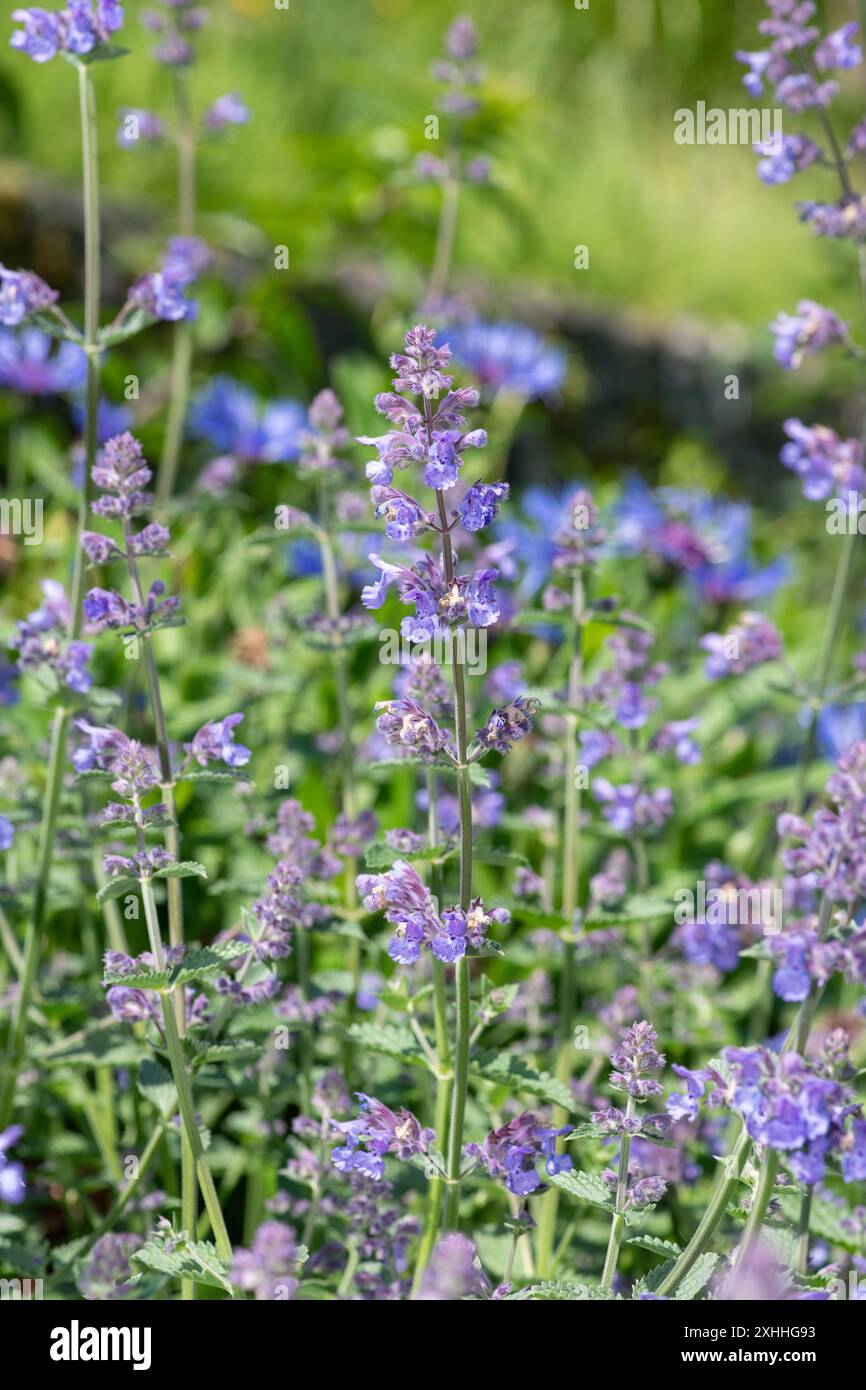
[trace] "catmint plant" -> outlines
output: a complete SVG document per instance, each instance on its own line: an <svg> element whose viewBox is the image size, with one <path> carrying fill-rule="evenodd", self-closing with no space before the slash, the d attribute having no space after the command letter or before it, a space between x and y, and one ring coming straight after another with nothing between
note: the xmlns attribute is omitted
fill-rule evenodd
<svg viewBox="0 0 866 1390"><path fill-rule="evenodd" d="M362 592L362 601L369 610L381 608L393 583L404 603L414 605L414 613L402 620L402 633L414 643L442 636L448 643L453 681L453 735L450 740L433 717L416 705L389 708L386 736L454 770L457 777L460 830L459 902L440 915L429 893L408 865L393 869L386 883L360 882L361 891L370 890L391 913L397 929L391 948L392 957L407 964L417 960L422 948L442 961L455 961L454 1081L447 1152L448 1189L445 1219L450 1228L457 1225L470 1048L470 1002L468 952L480 950L497 913L488 914L473 893L473 832L470 769L494 744L502 751L528 733L536 706L522 698L494 712L471 738L465 672L466 628L490 628L499 618L493 567L462 575L457 568L455 534L492 521L507 493L507 485L476 481L452 495L468 462L467 452L486 443L484 430L464 431L465 413L479 402L474 388L453 388L447 345L437 346L435 333L421 324L406 334L406 351L392 356L393 392L377 396L376 406L394 428L381 437L362 437L361 443L375 445L377 458L366 466L373 504L392 540L405 544L426 534L438 538L439 556L423 553L412 565L395 564L370 554L380 576ZM395 476L415 466L435 496L432 509L395 484Z"/></svg>

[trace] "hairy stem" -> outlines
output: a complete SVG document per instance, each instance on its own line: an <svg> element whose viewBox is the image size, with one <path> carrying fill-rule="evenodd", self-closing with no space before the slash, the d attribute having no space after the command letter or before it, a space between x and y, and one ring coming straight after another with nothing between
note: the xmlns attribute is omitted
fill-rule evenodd
<svg viewBox="0 0 866 1390"><path fill-rule="evenodd" d="M578 722L577 713L583 676L583 617L585 598L583 575L579 572L573 577L572 594L573 644L568 683L568 706L564 754L564 820L562 846L561 916L569 925L573 923L579 900L581 790L577 774ZM560 989L555 1077L567 1087L571 1078L574 1052L573 1039L576 985L576 946L570 938L564 945ZM550 1277L559 1202L559 1189L552 1185L541 1201L537 1250L538 1275L542 1279ZM552 1124L558 1128L568 1123L568 1113L559 1107L554 1113ZM557 1152L563 1152L563 1141L557 1140Z"/></svg>
<svg viewBox="0 0 866 1390"><path fill-rule="evenodd" d="M96 457L100 370L98 342L100 302L100 228L97 127L91 69L79 64L79 103L81 132L84 227L84 347L87 359L84 476L80 496L70 603L69 639L77 640L82 630L82 605L85 565L79 536L86 527L90 501L91 471ZM42 950L46 923L50 872L54 853L70 723L70 711L62 706L55 711L37 851L33 909L26 931L23 964L6 1046L0 1094L0 1131L7 1126L14 1108L16 1086L25 1051L28 1012Z"/></svg>
<svg viewBox="0 0 866 1390"><path fill-rule="evenodd" d="M162 517L174 492L188 403L193 346L192 324L184 318L174 326L168 412L156 491L156 513ZM179 232L182 237L193 237L195 222L195 132L189 100L188 79L179 72L174 79L177 131Z"/></svg>
<svg viewBox="0 0 866 1390"><path fill-rule="evenodd" d="M602 1274L601 1287L608 1292L611 1288L617 1267L625 1221L625 1205L627 1197L631 1136L625 1132L621 1137L621 1143L614 1211L612 1218L607 1251ZM629 1096L626 1111L626 1119L630 1120L633 1116L635 1107L634 1098Z"/></svg>

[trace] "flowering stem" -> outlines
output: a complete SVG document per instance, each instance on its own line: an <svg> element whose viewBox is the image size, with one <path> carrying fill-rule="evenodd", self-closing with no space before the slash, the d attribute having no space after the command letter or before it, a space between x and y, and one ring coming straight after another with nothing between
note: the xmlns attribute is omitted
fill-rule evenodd
<svg viewBox="0 0 866 1390"><path fill-rule="evenodd" d="M340 739L341 791L342 813L350 824L355 814L354 764L351 705L349 688L347 652L343 646L336 646L333 651L334 678ZM335 642L339 640L337 627L341 614L338 571L331 539L327 529L326 494L323 489L320 522L316 532L321 559L326 612L331 623ZM361 942L354 938L349 941L348 962L351 984L346 1023L350 1026L356 1015L362 963ZM344 904L352 921L357 908L356 861L351 859L346 862L344 877ZM344 1044L343 1063L346 1078L350 1083L354 1060L354 1046L350 1039Z"/></svg>
<svg viewBox="0 0 866 1390"><path fill-rule="evenodd" d="M734 1196L743 1170L752 1148L752 1141L741 1119L737 1116L734 1142L730 1152L723 1162L723 1168L707 1210L687 1246L657 1290L660 1295L671 1294L708 1246L730 1202ZM809 996L800 1006L789 1030L782 1048L783 1053L793 1049L803 1055L821 991L813 986ZM818 924L818 939L824 940L829 929L832 907L829 895L825 892L821 905Z"/></svg>
<svg viewBox="0 0 866 1390"><path fill-rule="evenodd" d="M452 173L443 185L443 198L438 226L434 259L428 291L428 296L433 302L444 293L448 282L453 254L459 204L460 182Z"/></svg>
<svg viewBox="0 0 866 1390"><path fill-rule="evenodd" d="M100 372L98 350L100 291L100 229L97 132L94 94L90 68L79 64L79 103L81 132L84 235L84 303L85 323L84 346L87 358L85 439L86 462L80 497L73 575L70 593L69 639L77 640L81 633L84 574L84 556L78 538L86 527L90 500L90 473L96 454ZM34 902L25 940L23 965L8 1037L0 1095L0 1131L8 1125L13 1110L17 1080L23 1057L29 1006L41 954L45 928L50 871L54 853L59 807L61 798L71 711L63 706L55 711L37 852Z"/></svg>
<svg viewBox="0 0 866 1390"><path fill-rule="evenodd" d="M184 1059L182 1045L174 1007L171 1000L163 996L163 1024L173 1079L176 1087L183 1129L195 1162L199 1182L220 1257L228 1264L232 1258L232 1249L219 1201L202 1142L196 1119L192 1090ZM164 957L158 915L151 878L145 877L140 880L140 885L150 946L159 970L164 968ZM191 1239L195 1239L195 1225L188 1233Z"/></svg>
<svg viewBox="0 0 866 1390"><path fill-rule="evenodd" d="M179 858L180 842L169 742L159 679L150 633L144 633L141 638L149 700L153 719L160 767L161 791L167 810L168 822L164 830L166 847L176 862ZM186 1134L181 1134L181 1216L183 1227L194 1238L198 1217L195 1152ZM184 944L182 886L180 879L170 878L167 882L167 899L170 945L174 948ZM132 548L131 528L128 519L124 527L128 571L138 608L144 608L144 596L137 565ZM179 989L174 996L173 1004L178 1035L182 1037L186 1028L184 991ZM184 1299L189 1301L195 1298L195 1284L185 1279L182 1286Z"/></svg>
<svg viewBox="0 0 866 1390"><path fill-rule="evenodd" d="M445 1220L448 1229L457 1229L459 1216L460 1174L469 1065L470 1037L470 997L469 964L464 954L455 963L456 1014L454 1056L454 1078L447 1158L447 1177L448 1187ZM472 894L473 838L471 795L469 776L465 674L460 644L452 633L451 650L454 696L456 754L457 758L460 850L460 908L465 913L469 911ZM450 591L455 581L454 558L444 493L437 489L436 496L442 539L443 566L446 588ZM428 438L432 443L432 428L429 401L425 399Z"/></svg>
<svg viewBox="0 0 866 1390"><path fill-rule="evenodd" d="M112 1206L90 1235L86 1249L88 1251L102 1235L111 1230L116 1221L125 1209L146 1175L152 1159L165 1131L163 1122L160 1117L139 1159L135 1176L131 1178Z"/></svg>
<svg viewBox="0 0 866 1390"><path fill-rule="evenodd" d="M301 1025L299 1042L300 1060L300 1105L302 1114L308 1114L311 1091L312 1056L312 1039L310 1026ZM298 983L301 998L306 1005L310 999L310 946L307 930L300 926L295 934Z"/></svg>
<svg viewBox="0 0 866 1390"><path fill-rule="evenodd" d="M798 1222L798 1235L796 1252L795 1269L800 1275L805 1276L808 1271L808 1263L810 1240L810 1222L814 1187L808 1184L801 1198Z"/></svg>
<svg viewBox="0 0 866 1390"><path fill-rule="evenodd" d="M759 1241L761 1227L772 1196L779 1165L779 1156L776 1150L769 1148L765 1154L757 1185L753 1197L743 1236L732 1266L732 1273L747 1269L756 1245Z"/></svg>
<svg viewBox="0 0 866 1390"><path fill-rule="evenodd" d="M452 1089L451 1054L448 1026L445 968L442 962L432 956L433 996L437 1067L433 1126L439 1148L444 1152L446 1148ZM440 1226L444 1181L439 1175L429 1179L425 1223L417 1254L413 1282L413 1293L417 1292ZM436 776L432 768L427 774L428 816L428 842L430 849L437 853L440 834ZM434 862L431 871L431 891L441 909L441 874L438 864Z"/></svg>
<svg viewBox="0 0 866 1390"><path fill-rule="evenodd" d="M630 1156L631 1136L624 1132L621 1137L621 1143L614 1211L612 1218L608 1246L602 1275L601 1286L606 1292L611 1289L617 1266L625 1222L625 1205L627 1197L629 1160ZM634 1097L630 1095L626 1106L626 1120L630 1120L634 1114Z"/></svg>
<svg viewBox="0 0 866 1390"><path fill-rule="evenodd" d="M561 915L571 936L579 898L581 789L577 775L578 723L577 711L583 677L583 617L585 598L583 575L578 571L573 577L572 591L573 647L568 679L568 706L564 759L564 819ZM558 1044L555 1068L556 1079L567 1087L570 1083L574 1050L573 1036L576 986L576 945L569 938L564 945L560 984ZM539 1278L549 1278L554 1243L559 1201L559 1188L551 1187L541 1201L537 1255ZM568 1123L567 1111L556 1109L552 1123L556 1129ZM556 1143L557 1152L563 1152L564 1142L560 1138Z"/></svg>
<svg viewBox="0 0 866 1390"><path fill-rule="evenodd" d="M162 454L160 461L156 493L156 512L160 516L165 512L174 490L188 402L193 345L192 323L183 318L174 327L169 403ZM190 107L187 79L183 74L176 74L174 83L177 126L179 231L182 237L194 236L195 210L195 136Z"/></svg>

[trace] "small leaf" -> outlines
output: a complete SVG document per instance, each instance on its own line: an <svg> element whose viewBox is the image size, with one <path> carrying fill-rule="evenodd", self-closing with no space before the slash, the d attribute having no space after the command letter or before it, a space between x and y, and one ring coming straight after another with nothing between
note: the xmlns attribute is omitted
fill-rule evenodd
<svg viewBox="0 0 866 1390"><path fill-rule="evenodd" d="M110 879L97 893L97 901L99 905L127 894L137 893L139 889L139 880L133 877L121 875Z"/></svg>
<svg viewBox="0 0 866 1390"><path fill-rule="evenodd" d="M569 1111L573 1110L574 1102L570 1089L548 1073L539 1071L517 1055L491 1051L481 1051L471 1061L471 1071L485 1080L509 1087L513 1091L522 1091L540 1098Z"/></svg>
<svg viewBox="0 0 866 1390"><path fill-rule="evenodd" d="M168 865L156 871L153 877L162 879L173 878L184 878L196 876L207 879L207 872L204 866L194 861L183 861Z"/></svg>

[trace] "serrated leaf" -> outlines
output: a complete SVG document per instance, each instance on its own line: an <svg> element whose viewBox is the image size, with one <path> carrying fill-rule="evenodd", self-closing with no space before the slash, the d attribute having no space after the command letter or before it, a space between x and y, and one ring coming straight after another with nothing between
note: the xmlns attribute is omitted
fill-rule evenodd
<svg viewBox="0 0 866 1390"><path fill-rule="evenodd" d="M695 1298L709 1282L721 1258L716 1252L704 1252L696 1261L691 1270L684 1277L676 1289L674 1296L676 1300L690 1300Z"/></svg>
<svg viewBox="0 0 866 1390"><path fill-rule="evenodd" d="M598 928L627 925L641 922L673 919L674 903L657 895L645 894L629 897L621 908L609 910L599 910L587 915L585 919L585 926L589 928Z"/></svg>
<svg viewBox="0 0 866 1390"><path fill-rule="evenodd" d="M231 940L188 951L170 972L170 985L175 987L206 976L218 970L223 970L232 961L248 953L250 949L249 943L238 940Z"/></svg>
<svg viewBox="0 0 866 1390"><path fill-rule="evenodd" d="M150 990L167 990L170 985L170 976L168 971L149 970L144 969L125 974L116 971L106 970L103 979L103 984L110 986L121 986L134 989Z"/></svg>
<svg viewBox="0 0 866 1390"><path fill-rule="evenodd" d="M490 1051L480 1051L472 1060L470 1066L472 1073L496 1084L508 1086L515 1093L524 1092L538 1097L569 1111L573 1108L574 1100L569 1088L547 1072L539 1071L518 1055Z"/></svg>
<svg viewBox="0 0 866 1390"><path fill-rule="evenodd" d="M668 1259L675 1259L681 1252L681 1248L673 1242L650 1235L642 1234L626 1238L626 1243L640 1247Z"/></svg>
<svg viewBox="0 0 866 1390"><path fill-rule="evenodd" d="M248 782L252 780L240 770L203 768L197 768L186 772L177 778L178 782L227 783Z"/></svg>
<svg viewBox="0 0 866 1390"><path fill-rule="evenodd" d="M614 1205L610 1190L601 1177L582 1170L573 1170L552 1175L549 1181L577 1200L613 1213Z"/></svg>
<svg viewBox="0 0 866 1390"><path fill-rule="evenodd" d="M97 895L97 901L99 905L130 893L137 893L140 887L138 878L123 875L111 879L100 889Z"/></svg>
<svg viewBox="0 0 866 1390"><path fill-rule="evenodd" d="M143 1048L131 1034L129 1028L118 1027L106 1029L94 1028L85 1033L83 1038L62 1051L52 1051L48 1056L40 1057L36 1048L35 1055L41 1066L48 1067L62 1066L85 1067L103 1066L124 1067L137 1065L141 1061ZM31 1043L31 1056L34 1050Z"/></svg>
<svg viewBox="0 0 866 1390"><path fill-rule="evenodd" d="M207 871L203 865L195 861L180 861L166 866L156 871L153 877L163 879L170 879L193 877L207 878Z"/></svg>
<svg viewBox="0 0 866 1390"><path fill-rule="evenodd" d="M526 1292L534 1299L552 1301L583 1301L594 1300L609 1301L615 1298L613 1294L601 1289L599 1285L576 1284L565 1281L543 1281L529 1287Z"/></svg>
<svg viewBox="0 0 866 1390"><path fill-rule="evenodd" d="M188 1242L169 1252L160 1240L152 1240L132 1253L131 1259L149 1269L180 1279L186 1279L227 1292L233 1292L228 1276L228 1268L219 1255L215 1245L208 1242Z"/></svg>
<svg viewBox="0 0 866 1390"><path fill-rule="evenodd" d="M377 1024L365 1022L351 1025L346 1031L348 1036L364 1049L388 1056L410 1065L426 1067L427 1062L412 1034L395 1024Z"/></svg>

